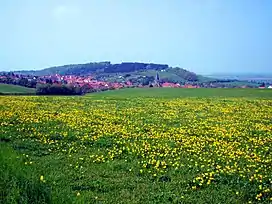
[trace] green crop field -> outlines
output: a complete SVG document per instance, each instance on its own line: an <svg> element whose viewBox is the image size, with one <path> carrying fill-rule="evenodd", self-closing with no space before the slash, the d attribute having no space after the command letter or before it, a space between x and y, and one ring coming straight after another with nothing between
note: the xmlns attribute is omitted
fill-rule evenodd
<svg viewBox="0 0 272 204"><path fill-rule="evenodd" d="M272 203L272 122L272 91L257 89L189 89L152 88L148 89L126 89L90 94L82 97L38 96L0 96L0 203L133 203L268 203Z"/></svg>
<svg viewBox="0 0 272 204"><path fill-rule="evenodd" d="M1 84L0 82L0 93L7 94L16 93L20 93L22 94L27 93L25 94L30 93L35 93L35 89L25 87L9 84Z"/></svg>

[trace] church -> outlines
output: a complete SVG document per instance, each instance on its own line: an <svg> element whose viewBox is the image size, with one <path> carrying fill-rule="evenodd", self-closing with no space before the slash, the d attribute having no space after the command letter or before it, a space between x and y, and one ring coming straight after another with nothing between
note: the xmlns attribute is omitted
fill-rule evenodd
<svg viewBox="0 0 272 204"><path fill-rule="evenodd" d="M160 79L159 74L157 71L153 85L153 87L161 87Z"/></svg>

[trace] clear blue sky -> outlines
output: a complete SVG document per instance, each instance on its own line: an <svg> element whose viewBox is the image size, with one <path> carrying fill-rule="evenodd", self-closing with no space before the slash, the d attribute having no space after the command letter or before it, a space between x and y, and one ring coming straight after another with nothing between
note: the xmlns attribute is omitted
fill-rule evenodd
<svg viewBox="0 0 272 204"><path fill-rule="evenodd" d="M123 61L163 63L186 68L192 71L205 74L223 72L272 72L272 0L0 0L0 70L9 71L7 70L39 69L57 65L102 61L110 61L115 64Z"/></svg>

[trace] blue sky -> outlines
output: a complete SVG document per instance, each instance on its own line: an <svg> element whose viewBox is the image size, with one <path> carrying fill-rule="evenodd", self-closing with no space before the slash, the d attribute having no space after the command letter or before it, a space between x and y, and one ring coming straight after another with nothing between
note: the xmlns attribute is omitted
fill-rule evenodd
<svg viewBox="0 0 272 204"><path fill-rule="evenodd" d="M236 72L240 73L245 72L263 73L272 72L272 0L23 0L0 0L0 71L16 70L39 69L57 65L103 61L109 61L113 63L128 62L148 62L169 64L171 66L179 66L198 73L205 74L225 72L232 73Z"/></svg>

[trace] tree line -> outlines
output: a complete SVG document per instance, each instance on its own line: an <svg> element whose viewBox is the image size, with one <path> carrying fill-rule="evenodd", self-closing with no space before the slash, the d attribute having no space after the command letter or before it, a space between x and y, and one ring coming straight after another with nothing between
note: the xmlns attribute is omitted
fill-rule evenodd
<svg viewBox="0 0 272 204"><path fill-rule="evenodd" d="M83 87L73 85L61 84L38 84L36 88L36 94L39 95L83 95L87 93L97 92L109 90L113 89L113 87L103 87L97 88L95 89L87 85L81 86Z"/></svg>
<svg viewBox="0 0 272 204"><path fill-rule="evenodd" d="M15 78L15 79L9 76L4 77L6 78L0 78L0 83L9 84L17 85L26 87L31 88L36 88L37 82L37 80L33 79L29 79L25 77Z"/></svg>

